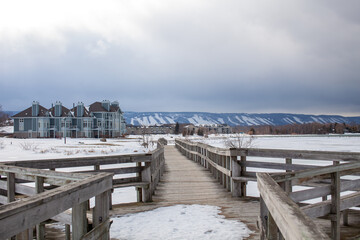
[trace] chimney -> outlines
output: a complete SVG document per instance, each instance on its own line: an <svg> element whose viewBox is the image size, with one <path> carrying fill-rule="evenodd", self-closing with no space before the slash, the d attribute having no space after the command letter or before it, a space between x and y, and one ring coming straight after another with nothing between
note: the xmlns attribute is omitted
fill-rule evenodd
<svg viewBox="0 0 360 240"><path fill-rule="evenodd" d="M106 109L108 111L110 111L110 101L108 100L103 100L102 103L102 107Z"/></svg>
<svg viewBox="0 0 360 240"><path fill-rule="evenodd" d="M84 115L84 103L80 102L78 102L76 110L77 112L77 117L83 117Z"/></svg>
<svg viewBox="0 0 360 240"><path fill-rule="evenodd" d="M32 106L32 116L38 116L39 114L39 102L35 101L33 101Z"/></svg>
<svg viewBox="0 0 360 240"><path fill-rule="evenodd" d="M55 105L55 109L54 113L55 117L60 117L62 113L62 103L60 101L56 101Z"/></svg>

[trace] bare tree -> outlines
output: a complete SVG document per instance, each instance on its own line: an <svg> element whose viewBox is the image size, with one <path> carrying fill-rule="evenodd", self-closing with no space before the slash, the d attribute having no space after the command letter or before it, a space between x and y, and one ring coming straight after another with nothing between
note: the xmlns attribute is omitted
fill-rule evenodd
<svg viewBox="0 0 360 240"><path fill-rule="evenodd" d="M225 140L225 146L229 148L249 148L253 147L254 143L253 145L254 139L255 139L253 135L247 136L249 135L241 134L236 134L236 136L234 137L230 137Z"/></svg>
<svg viewBox="0 0 360 240"><path fill-rule="evenodd" d="M2 106L0 103L0 126L4 126L9 117L8 115L3 112Z"/></svg>

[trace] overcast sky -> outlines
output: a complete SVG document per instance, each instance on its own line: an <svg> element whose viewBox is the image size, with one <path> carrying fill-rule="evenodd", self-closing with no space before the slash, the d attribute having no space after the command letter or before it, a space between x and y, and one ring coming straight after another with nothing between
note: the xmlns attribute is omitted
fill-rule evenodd
<svg viewBox="0 0 360 240"><path fill-rule="evenodd" d="M34 99L46 108L59 99L67 108L80 100L86 104L105 99L118 100L124 111L190 111L262 113L267 112L360 115L360 1L298 0L249 1L235 0L180 0L176 1L166 0L105 0L99 1L85 0L67 1L12 0L0 2L0 103L5 110L22 110L30 106Z"/></svg>

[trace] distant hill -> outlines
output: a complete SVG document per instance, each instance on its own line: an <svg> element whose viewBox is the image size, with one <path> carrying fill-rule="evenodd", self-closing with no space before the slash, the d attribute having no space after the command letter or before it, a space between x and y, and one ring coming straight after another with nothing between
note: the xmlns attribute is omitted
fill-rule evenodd
<svg viewBox="0 0 360 240"><path fill-rule="evenodd" d="M242 126L265 125L280 126L290 124L300 124L317 122L318 123L344 123L348 124L355 123L360 124L360 116L356 117L346 117L338 115L315 115L297 114L275 113L262 113L258 114L238 113L219 113L197 112L125 112L124 116L127 124L138 125L146 125L144 126L167 124L173 124L177 122L182 123L191 123L197 125L226 124L230 126L234 126L238 125ZM10 116L15 115L19 111L3 111Z"/></svg>
<svg viewBox="0 0 360 240"><path fill-rule="evenodd" d="M241 126L264 125L269 125L278 126L290 124L300 124L317 122L320 123L345 123L347 124L356 123L360 124L360 117L345 117L337 115L316 115L294 114L277 113L261 114L233 113L218 113L196 112L125 112L124 115L127 124L138 125L143 125L147 126L152 125L169 124L178 122L181 123L191 123L195 125L227 124L231 126L241 125Z"/></svg>

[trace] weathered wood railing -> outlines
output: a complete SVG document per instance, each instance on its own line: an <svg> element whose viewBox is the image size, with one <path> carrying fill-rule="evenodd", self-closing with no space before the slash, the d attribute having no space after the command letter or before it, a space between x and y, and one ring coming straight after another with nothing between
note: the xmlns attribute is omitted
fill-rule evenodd
<svg viewBox="0 0 360 240"><path fill-rule="evenodd" d="M0 239L5 239L10 238L15 235L17 239L33 239L33 229L36 228L36 239L44 239L45 229L43 222L49 219L55 219L57 220L67 218L66 223L66 234L68 239L70 239L70 226L67 224L72 224L72 240L85 239L109 239L109 230L110 226L109 211L109 199L111 195L112 183L112 173L99 173L94 175L57 172L46 170L0 165L0 175L6 177L6 181L1 181L6 185L2 187L6 192L6 198L1 198L7 202L5 205L0 206ZM92 229L88 233L88 221L86 216L87 204L88 200L95 196L95 207L93 208ZM27 186L16 184L17 179L35 182L35 189ZM58 187L51 190L44 190L44 184L50 184ZM17 199L16 192L32 196L24 198ZM63 212L72 207L72 214L68 217Z"/></svg>
<svg viewBox="0 0 360 240"><path fill-rule="evenodd" d="M257 181L260 191L260 195L264 199L262 195L266 194L266 196L274 200L279 198L279 192L273 193L266 191L265 185L269 187L275 185L268 182L264 185L263 177L261 183L259 176L265 176L263 172L269 172L275 170L280 170L284 173L274 173L275 183L278 182L285 193L285 195L291 197L282 204L287 204L287 208L312 218L317 217L330 216L332 224L332 239L339 239L340 229L340 211L343 211L344 223L348 224L347 215L347 209L360 205L360 196L359 191L340 198L340 192L349 191L358 191L360 188L360 180L350 180L340 179L340 175L342 176L349 175L351 179L360 172L360 153L319 151L280 150L276 149L230 149L218 148L205 144L176 139L176 146L182 153L190 159L197 162L209 170L218 181L226 188L231 191L233 196L242 197L246 196L246 185L248 181ZM263 215L262 222L264 227L266 225L264 234L270 239L274 239L274 232L269 231L269 229L277 229L272 222L268 223L269 219L267 215ZM303 205L301 202L321 197L323 201L318 203L295 208L296 203ZM312 187L310 189L292 192L293 185ZM329 161L329 166L323 167L310 164L316 164L316 160ZM294 164L292 160L309 160L309 164ZM280 158L285 159L283 163L275 162L271 162L273 158ZM303 221L303 215L298 219L292 219L295 221ZM284 236L290 237L283 233L281 229L287 229L282 226L280 229ZM256 169L252 171L247 171L250 167ZM285 213L279 210L282 217ZM327 196L331 196L331 200L327 200ZM271 207L276 211L277 207ZM321 235L321 230L317 232ZM259 158L264 159L259 161ZM270 202L268 201L265 206Z"/></svg>
<svg viewBox="0 0 360 240"><path fill-rule="evenodd" d="M24 161L4 162L5 165L39 169L46 169L62 171L66 168L66 170L74 173L93 173L106 172L114 174L113 184L113 188L134 187L138 188L138 201L147 202L151 200L157 184L164 170L164 165L165 161L164 156L164 148L159 142L157 149L148 153L140 154L117 155L75 158L51 159ZM123 174L132 174L136 176L124 177ZM0 195L0 204L6 202ZM20 180L19 179L18 183L25 182ZM0 192L2 185L0 180ZM83 168L80 170L76 168L81 167Z"/></svg>
<svg viewBox="0 0 360 240"><path fill-rule="evenodd" d="M50 219L64 223L67 239L70 239L70 225L73 226L72 239L108 239L110 224L108 212L112 205L111 194L114 188L131 187L136 187L138 191L138 201L148 202L152 200L152 196L163 173L165 161L164 154L164 148L159 142L157 149L145 154L139 154L93 157L37 160L26 161L6 162L0 164L0 204L4 204L0 208L0 239L5 239L18 233L18 238L32 239L32 228L36 223L38 239L44 239L44 226L41 222ZM89 208L89 200L95 196L95 206L93 210L93 223L94 229L87 233L87 223L86 212ZM72 207L72 216L62 212ZM131 174L136 176L123 177L123 174ZM28 183L35 183L35 187L31 187ZM26 227L18 228L19 224ZM12 215L14 211L19 215ZM67 172L58 172L66 169ZM80 166L83 169L75 169ZM20 223L22 221L27 224Z"/></svg>

